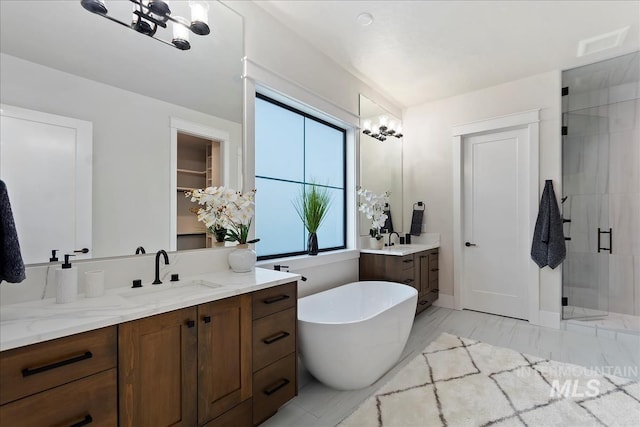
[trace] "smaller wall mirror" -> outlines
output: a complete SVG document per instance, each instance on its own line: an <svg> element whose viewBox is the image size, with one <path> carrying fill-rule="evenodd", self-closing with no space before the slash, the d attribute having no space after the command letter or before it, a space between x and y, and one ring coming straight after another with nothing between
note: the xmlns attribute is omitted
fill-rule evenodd
<svg viewBox="0 0 640 427"><path fill-rule="evenodd" d="M402 167L402 138L397 138L393 136L387 136L386 140L382 141L362 132L365 128L365 122L369 122L374 125L382 119L389 123L394 122L400 125L400 119L394 116L380 106L364 96L360 94L360 186L377 194L387 191L390 192L390 217L394 232L403 233ZM360 235L368 235L370 222L363 214L360 220Z"/></svg>

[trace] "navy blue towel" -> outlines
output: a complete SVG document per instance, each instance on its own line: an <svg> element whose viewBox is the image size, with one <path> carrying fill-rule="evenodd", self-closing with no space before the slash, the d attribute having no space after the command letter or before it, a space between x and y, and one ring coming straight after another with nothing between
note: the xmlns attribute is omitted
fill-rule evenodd
<svg viewBox="0 0 640 427"><path fill-rule="evenodd" d="M546 180L544 190L542 195L537 219L534 232L531 250L531 257L537 265L541 268L547 265L553 269L559 265L565 259L566 251L562 219L551 180Z"/></svg>
<svg viewBox="0 0 640 427"><path fill-rule="evenodd" d="M0 283L4 280L11 283L20 283L26 278L24 265L20 250L17 233L11 208L6 184L0 179Z"/></svg>

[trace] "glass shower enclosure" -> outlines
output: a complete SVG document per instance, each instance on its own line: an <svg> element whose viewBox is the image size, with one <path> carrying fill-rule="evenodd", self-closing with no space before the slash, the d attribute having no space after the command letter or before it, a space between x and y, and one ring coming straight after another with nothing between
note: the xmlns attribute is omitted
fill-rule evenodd
<svg viewBox="0 0 640 427"><path fill-rule="evenodd" d="M562 319L587 319L602 318L611 313L634 316L640 315L640 115L640 51L608 60L564 71L562 75L562 166L563 174L561 211L563 215L567 254L563 267L562 294Z"/></svg>

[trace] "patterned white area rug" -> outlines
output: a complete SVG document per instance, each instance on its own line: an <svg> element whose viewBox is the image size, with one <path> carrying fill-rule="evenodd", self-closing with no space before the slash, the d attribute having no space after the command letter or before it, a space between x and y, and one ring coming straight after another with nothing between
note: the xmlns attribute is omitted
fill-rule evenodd
<svg viewBox="0 0 640 427"><path fill-rule="evenodd" d="M471 340L443 333L394 376L391 381L381 388L339 425L345 427L382 426L386 427L433 426L640 426L640 384L636 381L609 375L601 369L591 370L578 366L551 361Z"/></svg>

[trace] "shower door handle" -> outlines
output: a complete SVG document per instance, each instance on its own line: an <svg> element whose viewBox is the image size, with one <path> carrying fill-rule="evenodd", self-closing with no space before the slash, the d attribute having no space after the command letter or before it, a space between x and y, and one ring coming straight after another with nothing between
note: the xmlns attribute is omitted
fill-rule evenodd
<svg viewBox="0 0 640 427"><path fill-rule="evenodd" d="M608 251L612 254L612 242L613 238L612 235L612 228L609 228L609 231L601 231L601 228L598 228L598 234L597 238L598 248L598 253L602 251ZM601 235L604 234L609 234L609 246L608 248L602 247L601 242Z"/></svg>

